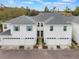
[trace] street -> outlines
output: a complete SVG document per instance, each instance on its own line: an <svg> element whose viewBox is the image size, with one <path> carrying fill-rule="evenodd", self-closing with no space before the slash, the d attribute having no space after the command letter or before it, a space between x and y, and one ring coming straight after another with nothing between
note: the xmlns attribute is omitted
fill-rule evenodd
<svg viewBox="0 0 79 59"><path fill-rule="evenodd" d="M34 49L36 50L10 50L0 51L0 59L79 59L79 50L38 50Z"/></svg>

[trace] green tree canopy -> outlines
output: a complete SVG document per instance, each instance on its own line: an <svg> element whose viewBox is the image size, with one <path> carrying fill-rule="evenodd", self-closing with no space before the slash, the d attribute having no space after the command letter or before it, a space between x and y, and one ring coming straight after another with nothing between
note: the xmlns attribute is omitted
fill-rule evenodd
<svg viewBox="0 0 79 59"><path fill-rule="evenodd" d="M38 14L38 11L34 10L30 10L30 8L26 7L27 8L21 7L22 8L14 7L6 7L2 5L0 7L0 20L2 21L6 21L13 18L20 16L25 15L33 16Z"/></svg>
<svg viewBox="0 0 79 59"><path fill-rule="evenodd" d="M47 6L44 8L44 12L49 12L49 10Z"/></svg>
<svg viewBox="0 0 79 59"><path fill-rule="evenodd" d="M71 11L69 7L67 5L66 8L64 10L65 13L69 13Z"/></svg>
<svg viewBox="0 0 79 59"><path fill-rule="evenodd" d="M38 15L39 12L35 10L30 10L29 14L27 15L32 16Z"/></svg>
<svg viewBox="0 0 79 59"><path fill-rule="evenodd" d="M73 11L73 15L78 16L79 16L79 7L75 7L77 8Z"/></svg>

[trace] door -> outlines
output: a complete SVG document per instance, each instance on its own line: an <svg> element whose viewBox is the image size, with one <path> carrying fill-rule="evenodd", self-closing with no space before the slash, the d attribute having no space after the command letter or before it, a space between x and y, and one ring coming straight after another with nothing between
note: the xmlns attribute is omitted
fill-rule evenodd
<svg viewBox="0 0 79 59"><path fill-rule="evenodd" d="M41 45L44 44L44 38L43 31L37 31L37 44L40 44L38 45L42 44Z"/></svg>
<svg viewBox="0 0 79 59"><path fill-rule="evenodd" d="M43 39L43 31L37 31L37 37L42 37Z"/></svg>
<svg viewBox="0 0 79 59"><path fill-rule="evenodd" d="M37 37L40 37L40 31L37 31Z"/></svg>
<svg viewBox="0 0 79 59"><path fill-rule="evenodd" d="M43 37L43 31L41 31L41 37Z"/></svg>

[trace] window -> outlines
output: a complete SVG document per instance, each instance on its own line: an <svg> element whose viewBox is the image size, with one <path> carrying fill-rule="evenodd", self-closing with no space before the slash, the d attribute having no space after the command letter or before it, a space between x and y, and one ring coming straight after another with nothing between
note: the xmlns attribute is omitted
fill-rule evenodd
<svg viewBox="0 0 79 59"><path fill-rule="evenodd" d="M52 38L48 37L46 38L49 39L57 39L54 37Z"/></svg>
<svg viewBox="0 0 79 59"><path fill-rule="evenodd" d="M27 39L26 37L25 39Z"/></svg>
<svg viewBox="0 0 79 59"><path fill-rule="evenodd" d="M68 38L58 38L61 39L70 39Z"/></svg>
<svg viewBox="0 0 79 59"><path fill-rule="evenodd" d="M32 37L27 37L29 38L24 38L27 39L35 39Z"/></svg>
<svg viewBox="0 0 79 59"><path fill-rule="evenodd" d="M62 30L67 31L67 26L64 26L64 29Z"/></svg>
<svg viewBox="0 0 79 59"><path fill-rule="evenodd" d="M7 29L7 24L4 24L4 29Z"/></svg>
<svg viewBox="0 0 79 59"><path fill-rule="evenodd" d="M27 26L27 31L32 31L32 26Z"/></svg>
<svg viewBox="0 0 79 59"><path fill-rule="evenodd" d="M50 26L50 31L53 31L53 26Z"/></svg>
<svg viewBox="0 0 79 59"><path fill-rule="evenodd" d="M14 26L14 31L19 31L20 29L20 27L18 26Z"/></svg>
<svg viewBox="0 0 79 59"><path fill-rule="evenodd" d="M34 39L33 37L32 39Z"/></svg>
<svg viewBox="0 0 79 59"><path fill-rule="evenodd" d="M41 23L41 27L43 27L43 23Z"/></svg>
<svg viewBox="0 0 79 59"><path fill-rule="evenodd" d="M43 31L41 31L41 37L43 37Z"/></svg>
<svg viewBox="0 0 79 59"><path fill-rule="evenodd" d="M9 40L14 39L21 39L19 38L2 38L5 39L11 39Z"/></svg>
<svg viewBox="0 0 79 59"><path fill-rule="evenodd" d="M39 28L40 24L39 22L37 26L38 26Z"/></svg>
<svg viewBox="0 0 79 59"><path fill-rule="evenodd" d="M37 31L37 37L41 36L40 35L40 31Z"/></svg>

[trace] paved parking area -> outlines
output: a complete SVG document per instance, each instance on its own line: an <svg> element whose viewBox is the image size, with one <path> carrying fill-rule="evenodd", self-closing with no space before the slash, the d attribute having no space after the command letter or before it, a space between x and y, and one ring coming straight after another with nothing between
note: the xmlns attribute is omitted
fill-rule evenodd
<svg viewBox="0 0 79 59"><path fill-rule="evenodd" d="M15 50L1 51L0 49L0 59L79 59L79 50L24 50L26 51L22 50Z"/></svg>

